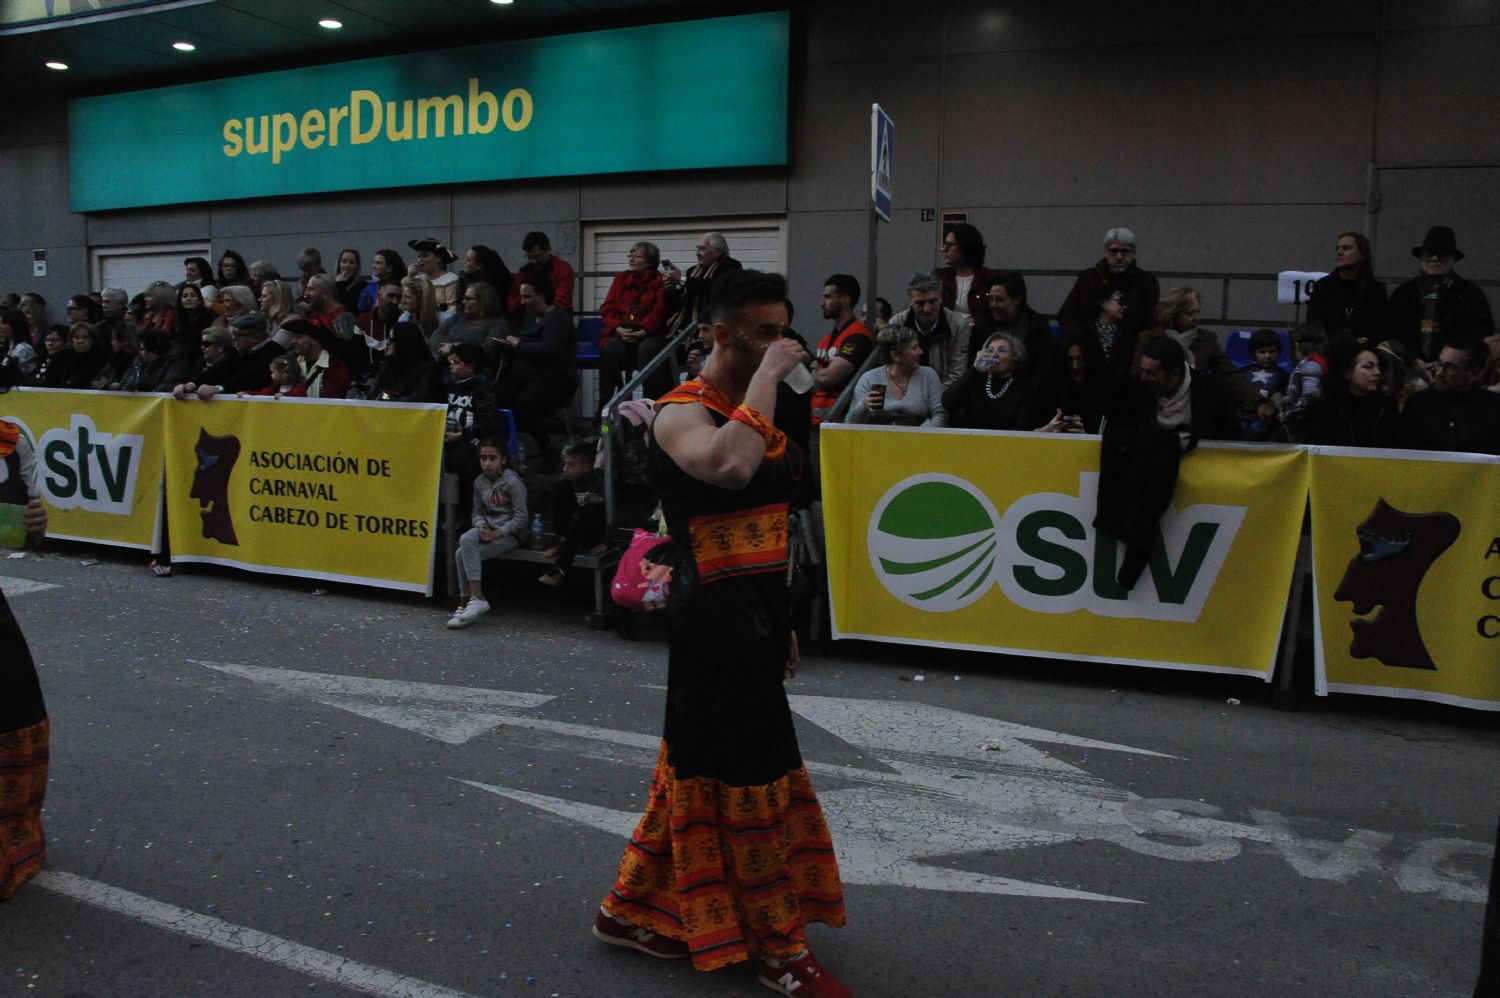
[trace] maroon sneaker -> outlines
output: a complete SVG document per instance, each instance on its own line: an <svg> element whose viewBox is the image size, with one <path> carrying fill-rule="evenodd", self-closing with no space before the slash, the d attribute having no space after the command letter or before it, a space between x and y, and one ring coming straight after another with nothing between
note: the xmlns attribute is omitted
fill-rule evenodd
<svg viewBox="0 0 1500 998"><path fill-rule="evenodd" d="M796 998L852 998L852 994L848 988L821 968L810 952L805 952L800 956L774 967L763 959L759 966L759 982L780 994Z"/></svg>
<svg viewBox="0 0 1500 998"><path fill-rule="evenodd" d="M592 932L596 938L607 944L636 950L658 958L675 959L688 957L690 953L688 945L684 942L666 937L644 928L620 921L601 910L597 910Z"/></svg>

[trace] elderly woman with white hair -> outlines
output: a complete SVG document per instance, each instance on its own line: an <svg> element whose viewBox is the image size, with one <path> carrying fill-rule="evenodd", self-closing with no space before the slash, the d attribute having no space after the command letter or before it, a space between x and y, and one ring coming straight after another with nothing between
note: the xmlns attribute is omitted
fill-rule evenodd
<svg viewBox="0 0 1500 998"><path fill-rule="evenodd" d="M950 426L976 429L1029 431L1037 428L1034 384L1027 371L1028 353L1022 341L1009 333L996 333L988 337L968 370L944 392L943 403L948 412Z"/></svg>

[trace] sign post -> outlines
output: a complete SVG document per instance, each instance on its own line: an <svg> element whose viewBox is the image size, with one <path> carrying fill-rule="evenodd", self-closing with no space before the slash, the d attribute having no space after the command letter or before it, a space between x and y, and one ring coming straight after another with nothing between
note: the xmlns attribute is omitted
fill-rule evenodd
<svg viewBox="0 0 1500 998"><path fill-rule="evenodd" d="M871 208L869 225L867 282L865 296L869 329L873 338L878 320L877 295L878 225L882 219L887 222L891 220L892 198L891 189L894 146L894 123L878 104L873 104L871 116Z"/></svg>
<svg viewBox="0 0 1500 998"><path fill-rule="evenodd" d="M1295 304L1297 321L1301 319L1301 307L1309 302L1313 283L1326 276L1326 272L1283 271L1278 273L1277 296L1277 304Z"/></svg>

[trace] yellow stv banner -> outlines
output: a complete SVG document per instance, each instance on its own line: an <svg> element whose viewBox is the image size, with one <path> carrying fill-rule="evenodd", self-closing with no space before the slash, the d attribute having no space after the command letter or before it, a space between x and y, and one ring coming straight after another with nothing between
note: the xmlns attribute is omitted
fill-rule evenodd
<svg viewBox="0 0 1500 998"><path fill-rule="evenodd" d="M215 400L208 402L169 402L165 408L167 437L166 488L173 561L216 563L248 569L430 593L444 419L444 406L309 400Z"/></svg>
<svg viewBox="0 0 1500 998"><path fill-rule="evenodd" d="M49 512L49 536L71 540L83 540L130 548L154 550L160 509L163 442L161 411L164 401L161 396L106 392L83 392L52 389L19 389L0 396L0 417L19 424L34 446L37 459L37 485Z"/></svg>
<svg viewBox="0 0 1500 998"><path fill-rule="evenodd" d="M1271 677L1307 494L1306 457L1296 448L1256 448L1205 444L1183 460L1172 508L1162 517L1162 533L1146 571L1128 594L1114 581L1124 548L1093 529L1098 477L1099 438L833 425L819 435L834 636Z"/></svg>
<svg viewBox="0 0 1500 998"><path fill-rule="evenodd" d="M1311 454L1311 505L1317 621L1317 692L1350 692L1429 700L1500 711L1500 469L1500 460L1479 456L1314 447Z"/></svg>

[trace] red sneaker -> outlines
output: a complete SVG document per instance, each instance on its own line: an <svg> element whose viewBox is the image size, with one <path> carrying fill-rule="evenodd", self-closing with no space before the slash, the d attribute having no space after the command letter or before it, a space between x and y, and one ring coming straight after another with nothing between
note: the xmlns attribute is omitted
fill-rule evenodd
<svg viewBox="0 0 1500 998"><path fill-rule="evenodd" d="M597 910L592 932L596 938L607 944L636 950L658 958L675 959L688 957L690 953L688 945L684 942L666 937L646 929L623 922L607 914L602 910Z"/></svg>
<svg viewBox="0 0 1500 998"><path fill-rule="evenodd" d="M810 952L805 952L800 956L775 967L762 959L759 966L759 982L780 994L797 998L852 998L852 993L846 986L826 972L817 962Z"/></svg>

